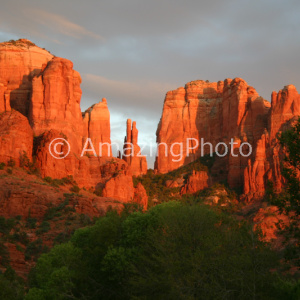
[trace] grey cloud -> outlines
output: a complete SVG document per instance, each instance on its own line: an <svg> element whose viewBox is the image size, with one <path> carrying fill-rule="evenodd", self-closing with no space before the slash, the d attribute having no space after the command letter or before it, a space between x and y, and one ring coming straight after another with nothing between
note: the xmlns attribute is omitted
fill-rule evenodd
<svg viewBox="0 0 300 300"><path fill-rule="evenodd" d="M131 81L121 80L120 81L111 79L101 76L90 74L84 74L82 77L85 83L85 87L91 94L98 95L102 94L109 99L118 99L118 104L124 107L128 107L139 106L139 104L149 109L155 109L155 104L160 104L162 100L161 97L165 91L176 88L175 85L160 83L162 82L156 82L144 80L138 80L134 82Z"/></svg>

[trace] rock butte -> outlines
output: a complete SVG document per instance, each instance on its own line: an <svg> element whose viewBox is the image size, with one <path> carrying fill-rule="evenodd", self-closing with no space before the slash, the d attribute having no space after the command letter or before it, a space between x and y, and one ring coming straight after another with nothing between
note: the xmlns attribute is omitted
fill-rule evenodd
<svg viewBox="0 0 300 300"><path fill-rule="evenodd" d="M19 164L25 152L30 161L34 155L43 177L62 178L71 174L80 187L93 188L103 190L103 195L124 202L136 201L147 207L147 197L146 192L142 186L133 187L132 174L137 176L146 172L147 168L146 158L134 158L128 163L121 159L112 157L110 134L110 115L105 98L82 113L80 107L81 96L82 92L80 87L81 77L79 73L73 69L73 63L67 59L56 57L25 39L0 44L0 114L0 133L1 141L0 160L4 162L13 159ZM49 143L56 138L65 138L70 145L71 151L65 159L55 159L49 152ZM87 151L82 158L81 153L87 140L94 146L97 155ZM137 141L137 131L134 127L133 134L136 139L134 147L138 149ZM58 151L67 151L67 145L63 144ZM101 154L99 147L99 143L104 144ZM35 146L33 150L33 136ZM136 167L140 163L140 168Z"/></svg>
<svg viewBox="0 0 300 300"><path fill-rule="evenodd" d="M248 157L228 155L222 159L217 157L211 170L211 175L214 182L222 180L226 180L231 188L243 188L244 196L247 200L261 198L265 192L267 181L270 180L274 182L274 186L279 189L283 186L283 180L280 170L281 151L276 139L276 134L289 126L289 122L295 120L300 114L300 96L293 85L286 86L277 93L273 91L271 103L260 97L254 88L250 86L241 78L237 78L211 83L200 80L187 83L184 87L179 88L166 94L161 118L157 130L157 143L167 143L168 156L164 155L165 147L159 147L155 165L156 172L166 173L197 159L201 156L201 149L187 150L186 139L193 138L199 141L203 138L204 142L209 142L214 146L221 141L228 145L232 137L235 143L234 148L234 154L243 142L249 142L252 146L252 154ZM180 161L174 162L170 150L171 144L176 143L183 143L183 156ZM203 176L193 174L190 182L192 186L184 188L193 190L197 189L194 185L198 182L199 189L208 182ZM204 148L205 153L209 153L209 147ZM187 145L191 148L196 145ZM246 148L243 153L248 153Z"/></svg>

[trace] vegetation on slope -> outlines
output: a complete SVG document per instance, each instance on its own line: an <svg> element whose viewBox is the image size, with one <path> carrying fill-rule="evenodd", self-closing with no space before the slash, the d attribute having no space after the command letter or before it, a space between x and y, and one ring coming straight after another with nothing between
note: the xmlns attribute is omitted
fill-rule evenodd
<svg viewBox="0 0 300 300"><path fill-rule="evenodd" d="M285 239L284 243L285 245L285 257L288 261L292 261L294 265L300 268L300 183L299 179L300 165L300 117L295 124L290 129L283 132L278 136L278 140L285 151L286 155L282 164L282 173L286 181L286 185L284 189L281 193L277 194L274 191L272 183L269 183L267 194L268 201L279 207L281 213L283 213L289 217L290 222L289 226L282 227L280 223L277 224L280 229L282 235Z"/></svg>
<svg viewBox="0 0 300 300"><path fill-rule="evenodd" d="M171 299L298 299L300 290L297 282L284 280L271 271L278 265L278 257L258 237L245 222L239 222L225 214L199 204L187 204L171 201L152 208L147 213L137 212L119 214L113 211L98 220L94 226L77 230L69 242L56 246L48 253L41 256L30 277L30 289L25 298L27 300L40 299Z"/></svg>
<svg viewBox="0 0 300 300"><path fill-rule="evenodd" d="M193 171L209 171L213 164L215 158L208 155L203 156L197 159L197 160L165 174L155 174L153 170L149 169L146 175L141 176L134 178L134 182L135 186L140 181L145 188L149 199L149 205L150 207L154 204L165 202L179 198L180 187L167 187L166 185L167 181L172 181L178 179L182 179L185 184L187 179L191 175Z"/></svg>

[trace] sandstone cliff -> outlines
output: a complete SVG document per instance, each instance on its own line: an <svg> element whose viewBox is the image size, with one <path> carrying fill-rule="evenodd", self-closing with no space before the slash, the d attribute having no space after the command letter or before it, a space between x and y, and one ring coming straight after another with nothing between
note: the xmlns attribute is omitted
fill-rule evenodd
<svg viewBox="0 0 300 300"><path fill-rule="evenodd" d="M162 116L157 129L158 155L155 165L156 170L161 173L166 173L190 162L210 152L210 146L203 143L212 143L212 152L215 152L215 146L219 143L225 143L217 148L218 152L222 155L226 145L230 151L225 157L217 157L211 171L215 182L221 178L226 180L231 188L243 187L244 193L249 199L258 198L264 194L268 180L273 180L279 189L284 184L280 171L280 148L277 144L275 137L287 121L300 114L300 98L294 86L287 86L277 94L273 91L272 98L272 104L260 97L254 88L248 85L243 79L236 78L212 83L201 81L193 81L178 89L167 93L164 104ZM231 156L230 141L234 142ZM250 143L252 150L244 142ZM245 155L240 155L240 149ZM196 147L198 141L200 146ZM203 142L201 148L201 138Z"/></svg>
<svg viewBox="0 0 300 300"><path fill-rule="evenodd" d="M92 190L107 188L109 196L123 202L134 201L137 196L134 189L130 190L132 183L132 168L134 175L146 172L147 166L145 158L134 158L130 165L120 159L112 159L110 132L110 116L106 99L99 103L92 106L82 114L80 107L81 96L82 92L80 88L81 78L80 74L73 69L73 63L67 59L55 57L47 51L36 46L28 40L23 39L0 44L0 112L4 112L0 118L0 134L1 138L0 162L7 162L12 159L19 164L21 155L26 155L30 162L33 155L42 176L60 179L72 175L80 187L85 187ZM113 181L120 179L116 174L121 171L124 176L115 189L109 188ZM93 144L96 152L82 151L90 148L90 144L85 147L87 140ZM133 137L136 141L133 146L137 148L137 131L135 127ZM50 143L55 139L60 139L58 146ZM101 153L99 147L99 143L104 144ZM120 196L120 190L128 190Z"/></svg>
<svg viewBox="0 0 300 300"><path fill-rule="evenodd" d="M83 144L87 143L87 138L89 138L90 142L88 141L89 150L93 146L95 151L97 155L104 156L112 156L111 142L110 135L110 114L107 105L107 101L104 97L101 102L92 106L83 113L84 118L83 119L84 127L83 140Z"/></svg>
<svg viewBox="0 0 300 300"><path fill-rule="evenodd" d="M82 121L82 117L80 108L81 90L80 88L81 78L78 72L73 69L73 63L66 59L54 57L47 65L43 71L32 79L32 92L30 109L29 114L29 120L32 126L35 135L39 135L49 129L62 130L69 140L74 152L78 153L81 147Z"/></svg>
<svg viewBox="0 0 300 300"><path fill-rule="evenodd" d="M288 85L277 93L275 92L272 93L272 105L268 117L268 128L261 137L255 146L254 152L252 157L244 171L244 193L247 199L259 198L264 194L267 187L267 182L269 181L273 182L274 189L280 191L284 184L284 179L281 174L281 162L284 156L281 148L275 136L282 131L287 130L300 114L300 96L293 85Z"/></svg>
<svg viewBox="0 0 300 300"><path fill-rule="evenodd" d="M53 57L53 55L47 51L38 47L28 40L24 39L19 39L21 40L2 43L0 45L0 111L10 110L10 108L20 111L23 115L28 116L33 76L39 74L44 67Z"/></svg>
<svg viewBox="0 0 300 300"><path fill-rule="evenodd" d="M14 110L0 113L0 162L8 163L12 159L18 166L25 155L30 161L32 159L33 137L33 133L31 128L26 117L25 117L20 113Z"/></svg>
<svg viewBox="0 0 300 300"><path fill-rule="evenodd" d="M211 184L211 179L206 171L193 171L192 175L189 176L187 180L187 182L181 189L181 194L192 194L196 192L204 189L209 187Z"/></svg>

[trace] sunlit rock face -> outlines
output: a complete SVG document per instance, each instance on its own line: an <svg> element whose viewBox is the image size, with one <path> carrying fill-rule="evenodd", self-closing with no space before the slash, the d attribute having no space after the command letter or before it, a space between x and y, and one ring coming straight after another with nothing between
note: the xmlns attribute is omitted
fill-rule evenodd
<svg viewBox="0 0 300 300"><path fill-rule="evenodd" d="M73 69L73 64L70 60L54 56L47 51L38 47L28 40L22 40L0 43L0 135L1 139L0 162L6 162L12 159L19 165L21 156L25 153L31 162L34 154L35 163L43 177L62 178L69 176L73 176L79 186L94 190L103 190L103 194L122 202L137 201L146 208L148 199L143 186L133 187L132 175L144 174L147 170L146 158L135 155L127 162L121 159L112 157L110 133L110 115L105 98L82 113L80 108L80 104L82 92L80 87L81 77L79 73ZM134 124L130 134L133 144L134 152L138 153L137 137L138 132ZM52 140L58 140L59 144L53 147ZM95 147L93 152L83 150L91 149L91 144ZM89 144L85 149L85 144L88 139ZM59 154L54 156L55 151Z"/></svg>
<svg viewBox="0 0 300 300"><path fill-rule="evenodd" d="M147 162L146 157L141 154L141 149L138 144L138 131L136 127L136 123L134 120L133 124L130 118L127 121L126 136L124 140L123 159L127 162L130 167L132 174L132 175L137 176L144 174L146 174L147 170Z"/></svg>
<svg viewBox="0 0 300 300"><path fill-rule="evenodd" d="M157 130L158 154L155 164L155 169L160 173L166 173L191 162L203 155L210 153L210 146L203 143L211 143L213 153L218 143L225 143L217 148L218 152L223 154L226 146L228 147L228 154L222 158L217 157L211 170L213 181L225 180L231 188L243 187L244 193L250 199L264 195L267 180L273 180L280 189L283 181L280 170L280 150L275 140L276 135L289 120L300 114L299 106L300 104L299 95L294 86L287 86L278 93L272 92L272 104L260 97L254 88L250 86L241 78L236 78L212 83L200 80L187 83L186 85L166 94L161 118ZM250 143L251 149L246 143ZM247 155L240 155L241 152Z"/></svg>
<svg viewBox="0 0 300 300"><path fill-rule="evenodd" d="M16 41L0 43L0 111L9 111L11 108L16 110L28 117L32 87L32 78L40 73L45 66L54 56L46 50L38 47L28 40L24 39Z"/></svg>

